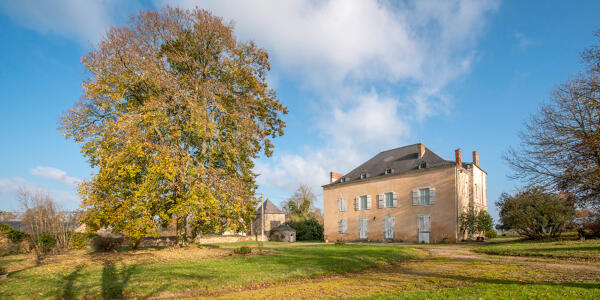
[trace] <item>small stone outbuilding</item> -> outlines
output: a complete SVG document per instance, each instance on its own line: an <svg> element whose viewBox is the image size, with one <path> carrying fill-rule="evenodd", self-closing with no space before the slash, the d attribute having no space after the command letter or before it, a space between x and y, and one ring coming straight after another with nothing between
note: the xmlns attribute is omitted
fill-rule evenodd
<svg viewBox="0 0 600 300"><path fill-rule="evenodd" d="M272 241L291 242L295 242L296 240L296 230L288 225L286 223L275 228L270 231L269 240Z"/></svg>
<svg viewBox="0 0 600 300"><path fill-rule="evenodd" d="M264 222L264 232L266 238L269 234L270 230L279 226L285 223L285 213L278 208L277 206L267 199L262 204L257 210L256 216L252 224L252 235L260 235L263 223ZM262 206L264 206L264 221L263 221L261 213L263 210Z"/></svg>

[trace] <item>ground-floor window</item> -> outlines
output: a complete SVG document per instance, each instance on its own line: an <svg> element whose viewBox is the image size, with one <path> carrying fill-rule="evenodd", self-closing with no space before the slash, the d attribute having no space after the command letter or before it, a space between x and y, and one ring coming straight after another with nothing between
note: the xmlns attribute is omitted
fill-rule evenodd
<svg viewBox="0 0 600 300"><path fill-rule="evenodd" d="M342 234L346 234L347 232L347 219L340 219L338 222L338 233Z"/></svg>
<svg viewBox="0 0 600 300"><path fill-rule="evenodd" d="M394 225L395 221L393 216L385 216L384 221L384 239L394 239Z"/></svg>

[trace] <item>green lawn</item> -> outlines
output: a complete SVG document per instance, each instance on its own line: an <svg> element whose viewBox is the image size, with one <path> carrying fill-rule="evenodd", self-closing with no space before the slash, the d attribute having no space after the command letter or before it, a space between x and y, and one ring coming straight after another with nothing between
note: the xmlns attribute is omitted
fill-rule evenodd
<svg viewBox="0 0 600 300"><path fill-rule="evenodd" d="M558 247L564 255L582 255L600 244L596 241L539 242L508 241L494 245L468 244L438 245L340 245L328 244L284 246L278 243L265 243L262 254L245 256L232 255L232 249L217 246L205 247L146 249L108 253L90 253L80 250L49 257L39 266L34 266L32 255L15 255L0 257L0 265L12 272L8 278L0 280L0 298L145 298L149 297L186 298L204 297L229 299L238 298L346 298L350 297L384 299L443 299L452 298L475 299L600 299L600 266L587 263L573 263L549 258L545 260L507 257L495 259L469 251L497 247L529 249ZM239 243L231 246L250 245Z"/></svg>
<svg viewBox="0 0 600 300"><path fill-rule="evenodd" d="M244 256L232 256L196 259L188 257L186 249L165 249L146 251L143 257L138 257L135 251L98 255L77 251L56 258L52 258L40 266L34 266L30 264L31 257L23 255L0 257L0 263L12 271L9 278L0 281L0 298L71 298L75 297L98 298L146 297L161 294L176 296L182 292L188 295L210 295L224 289L234 289L291 279L312 277L320 275L353 272L395 261L406 260L418 255L419 251L402 247L358 245L323 245L265 248L271 254ZM216 249L208 249L202 251L215 251L222 255L228 255L232 250ZM18 268L27 265L23 270Z"/></svg>
<svg viewBox="0 0 600 300"><path fill-rule="evenodd" d="M563 240L561 241L515 241L503 242L496 244L479 247L474 251L488 254L521 256L535 256L557 258L580 259L585 259L595 261L600 261L600 240L587 240L583 241L573 240Z"/></svg>

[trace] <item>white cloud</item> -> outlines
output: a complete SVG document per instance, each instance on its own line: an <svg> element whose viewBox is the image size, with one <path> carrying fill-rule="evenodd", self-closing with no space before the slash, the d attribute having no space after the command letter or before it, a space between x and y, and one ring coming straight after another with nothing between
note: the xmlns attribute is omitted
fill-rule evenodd
<svg viewBox="0 0 600 300"><path fill-rule="evenodd" d="M74 177L68 176L66 172L62 170L56 168L43 166L37 166L30 171L32 175L46 178L68 185L74 187L78 185L82 180Z"/></svg>
<svg viewBox="0 0 600 300"><path fill-rule="evenodd" d="M114 6L118 3L112 0L104 1L72 0L44 0L40 1L28 0L21 0L17 1L0 1L0 9L7 15L25 27L35 30L43 34L56 34L70 38L74 38L85 45L88 41L93 43L97 42L114 20Z"/></svg>
<svg viewBox="0 0 600 300"><path fill-rule="evenodd" d="M275 152L274 159L258 161L256 170L262 174L258 181L263 185L291 191L300 183L310 183L314 190L327 181L328 170L346 171L375 152L410 141L411 123L423 121L437 114L451 113L452 99L444 90L452 81L468 72L478 54L475 48L478 39L485 27L486 16L497 9L499 1L455 0L401 2L368 0L290 1L229 1L155 0L156 7L168 4L185 8L201 7L236 23L235 32L241 40L252 40L269 51L273 68L270 81L276 83L281 78L295 83L311 93L316 100L311 111L315 118L306 121L307 127L320 133L316 141L310 140L301 152ZM117 19L116 12L133 13L122 8L125 4L113 1L95 2L69 0L35 3L28 1L0 3L3 9L29 27L42 32L52 32L80 39L96 41L110 23Z"/></svg>

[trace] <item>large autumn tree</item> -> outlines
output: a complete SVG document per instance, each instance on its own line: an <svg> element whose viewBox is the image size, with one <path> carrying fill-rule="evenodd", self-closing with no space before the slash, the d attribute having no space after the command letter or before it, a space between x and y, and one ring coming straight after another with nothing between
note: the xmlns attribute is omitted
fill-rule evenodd
<svg viewBox="0 0 600 300"><path fill-rule="evenodd" d="M243 230L253 214L256 202L253 197L256 186L253 160L263 153L270 157L273 146L271 139L282 135L285 124L281 116L287 112L265 80L270 67L267 52L251 42L242 43L235 39L232 25L224 24L222 19L200 9L188 10L167 7L159 11L144 11L131 18L127 26L110 28L101 42L81 60L89 74L83 83L83 97L61 118L61 128L66 136L82 144L82 153L98 172L92 179L81 184L79 191L86 214L84 221L91 229L107 226L126 234L135 242L141 237L156 234L156 230L174 220L177 225L177 235L180 241L186 236L186 227L190 226L203 232L227 229L236 231Z"/></svg>

